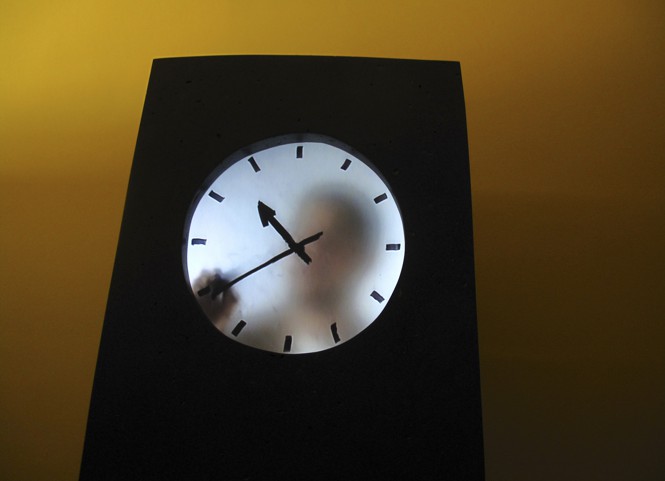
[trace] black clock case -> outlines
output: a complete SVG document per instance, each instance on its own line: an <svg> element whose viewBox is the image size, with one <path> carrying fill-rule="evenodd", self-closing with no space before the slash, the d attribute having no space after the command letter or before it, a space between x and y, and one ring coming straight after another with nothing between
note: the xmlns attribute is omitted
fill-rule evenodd
<svg viewBox="0 0 665 481"><path fill-rule="evenodd" d="M465 113L460 66L458 62L305 56L224 56L158 59L153 62L129 184L97 364L80 475L81 480L152 480L265 479L289 476L295 479L484 479L483 448L475 296L470 183ZM202 313L185 280L181 256L186 212L205 178L231 153L263 139L298 133L315 133L333 137L363 153L383 173L400 205L406 232L405 264L397 287L380 318L355 338L333 349L307 355L278 355L239 345L216 330Z"/></svg>

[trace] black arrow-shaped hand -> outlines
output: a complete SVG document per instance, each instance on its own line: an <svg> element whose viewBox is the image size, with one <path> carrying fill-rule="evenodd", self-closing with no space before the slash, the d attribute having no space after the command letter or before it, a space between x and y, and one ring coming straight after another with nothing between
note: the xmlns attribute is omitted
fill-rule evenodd
<svg viewBox="0 0 665 481"><path fill-rule="evenodd" d="M209 285L197 292L198 296L203 296L210 294L213 299L240 281L277 261L297 251L293 248L289 248L258 266L230 281L226 281L217 276ZM304 246L317 240L323 235L323 231L306 238L300 242L295 244L296 248L304 248Z"/></svg>
<svg viewBox="0 0 665 481"><path fill-rule="evenodd" d="M301 243L296 243L294 239L276 218L276 212L271 208L259 200L258 205L258 210L262 225L266 227L270 224L277 231L287 244L305 263L309 264L312 260L305 251L304 245Z"/></svg>

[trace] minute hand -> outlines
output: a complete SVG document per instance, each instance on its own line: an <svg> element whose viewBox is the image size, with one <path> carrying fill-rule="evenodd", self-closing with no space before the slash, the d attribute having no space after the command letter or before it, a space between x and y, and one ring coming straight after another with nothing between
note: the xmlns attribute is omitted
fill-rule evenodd
<svg viewBox="0 0 665 481"><path fill-rule="evenodd" d="M263 226L266 227L270 224L284 240L287 244L305 263L309 264L312 260L310 256L308 256L302 243L296 243L294 239L276 218L276 212L271 208L259 200L258 207L259 215Z"/></svg>
<svg viewBox="0 0 665 481"><path fill-rule="evenodd" d="M294 248L290 248L275 256L258 266L228 282L218 278L206 287L198 291L199 296L210 294L213 299L240 281L266 267L282 259L295 252ZM297 244L297 246L303 246L318 240L323 235L323 231L306 238Z"/></svg>

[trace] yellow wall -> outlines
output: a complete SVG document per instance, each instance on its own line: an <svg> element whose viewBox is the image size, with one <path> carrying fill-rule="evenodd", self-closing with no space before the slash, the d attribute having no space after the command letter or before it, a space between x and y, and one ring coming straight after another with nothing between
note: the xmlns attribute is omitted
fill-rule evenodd
<svg viewBox="0 0 665 481"><path fill-rule="evenodd" d="M3 0L0 11L0 480L75 479L78 473L91 384L128 177L151 61L155 57L215 54L319 54L461 60L467 106L473 189L480 339L488 480L665 480L665 20L663 0L355 1L79 1Z"/></svg>

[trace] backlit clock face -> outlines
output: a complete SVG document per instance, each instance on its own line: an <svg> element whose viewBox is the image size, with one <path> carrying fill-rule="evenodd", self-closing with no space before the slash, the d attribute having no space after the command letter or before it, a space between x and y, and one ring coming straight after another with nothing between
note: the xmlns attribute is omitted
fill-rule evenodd
<svg viewBox="0 0 665 481"><path fill-rule="evenodd" d="M404 229L398 206L386 182L374 167L358 153L336 140L318 135L301 134L268 140L246 148L227 159L206 180L190 208L184 232L183 261L186 279L202 310L217 329L233 340L263 350L282 353L309 353L335 347L359 334L379 316L393 294L403 265L405 249Z"/></svg>

